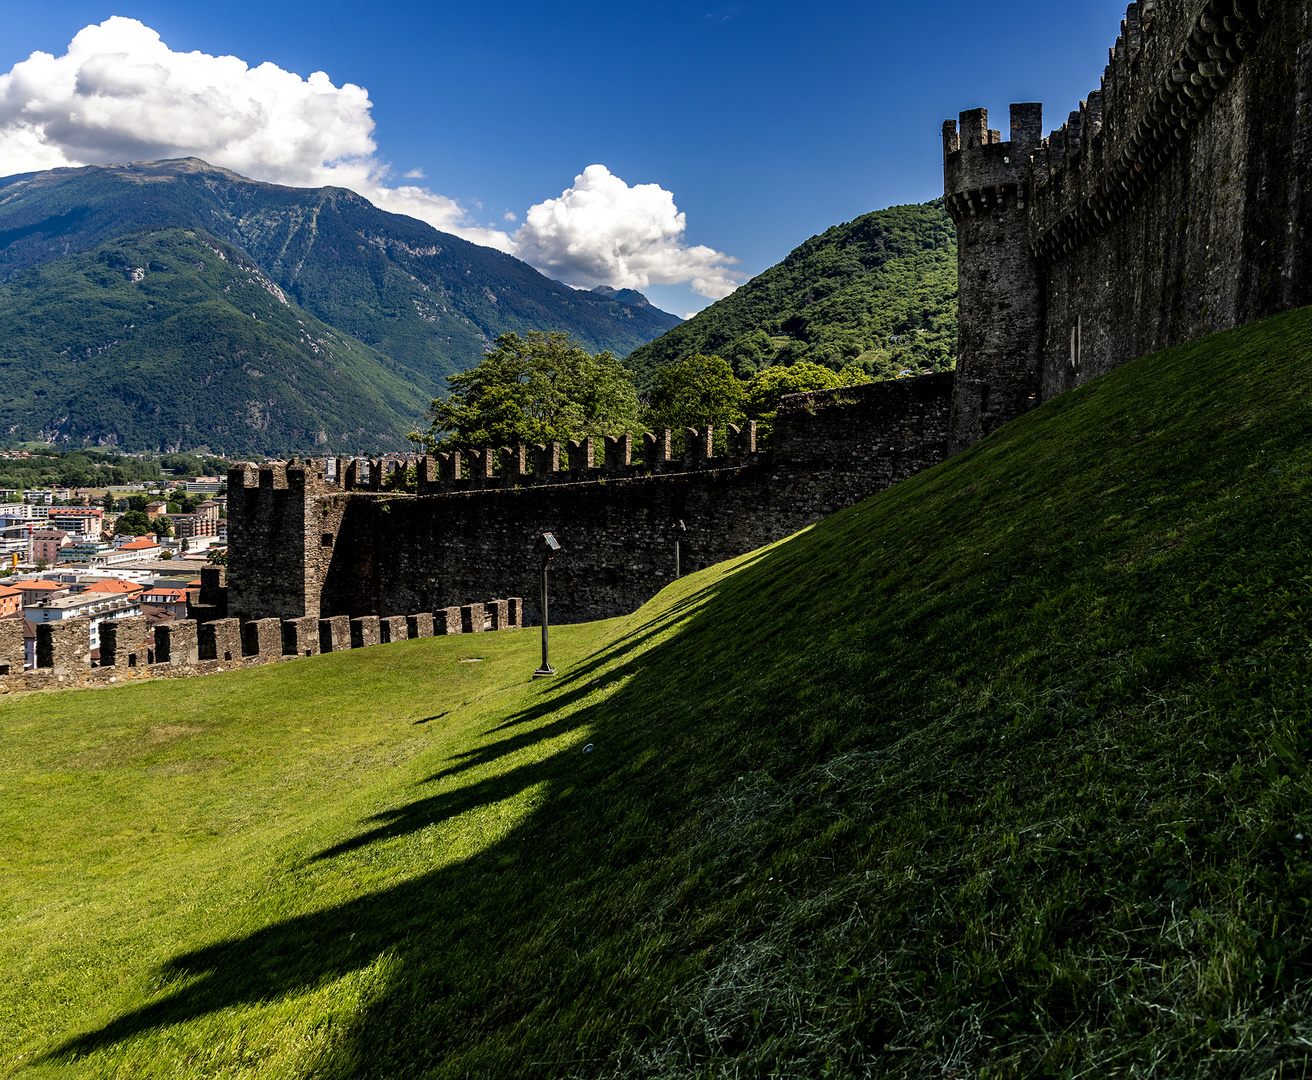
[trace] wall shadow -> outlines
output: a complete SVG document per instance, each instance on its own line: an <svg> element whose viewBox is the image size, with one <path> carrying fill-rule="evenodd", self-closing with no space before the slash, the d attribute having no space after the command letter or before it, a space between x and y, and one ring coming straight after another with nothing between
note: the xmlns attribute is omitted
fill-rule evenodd
<svg viewBox="0 0 1312 1080"><path fill-rule="evenodd" d="M510 798L530 787L543 785L544 801L504 839L463 862L321 911L301 915L169 959L155 974L159 982L184 984L163 998L59 1044L41 1056L47 1063L79 1057L208 1014L302 992L370 965L388 950L402 958L407 977L451 991L497 979L503 941L553 938L550 928L568 905L605 884L592 848L613 826L606 809L617 796L654 821L673 811L670 777L688 766L678 753L671 753L650 704L667 696L667 671L705 656L705 643L722 599L762 591L770 561L753 560L748 566L709 585L635 627L567 670L541 702L488 731L490 736L545 719L549 722L529 732L496 738L421 782L433 783L574 730L587 730L598 751L583 755L575 744L537 762L452 791L420 798L362 821L362 833L315 854L310 861L322 862ZM383 1074L402 1044L408 1061L422 1062L433 1047L477 1037L470 1031L429 1032L418 1042L388 1019L391 993L406 994L400 986L389 989L359 1024L342 1059L368 1063L365 1072ZM551 716L589 696L602 671L607 682L627 680L612 696L552 721ZM553 988L530 975L525 1000L542 1000ZM629 762L654 761L651 769L620 779ZM651 642L682 620L684 624L663 642ZM647 716L645 725L619 720Z"/></svg>

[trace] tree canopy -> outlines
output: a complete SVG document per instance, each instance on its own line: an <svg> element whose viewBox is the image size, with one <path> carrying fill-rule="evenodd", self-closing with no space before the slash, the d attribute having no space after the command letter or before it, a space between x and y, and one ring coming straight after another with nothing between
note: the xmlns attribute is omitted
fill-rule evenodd
<svg viewBox="0 0 1312 1080"><path fill-rule="evenodd" d="M713 423L718 433L728 424L740 424L747 419L744 409L746 394L743 383L736 377L728 363L717 355L707 356L699 353L662 369L657 373L656 386L651 395L647 418L653 428L670 428L679 442L684 429Z"/></svg>
<svg viewBox="0 0 1312 1080"><path fill-rule="evenodd" d="M525 338L511 332L496 339L496 346L472 369L449 377L450 395L433 399L427 412L428 430L411 432L409 438L431 452L620 435L641 433L638 398L628 372L608 350L593 355L563 332L530 331Z"/></svg>
<svg viewBox="0 0 1312 1080"><path fill-rule="evenodd" d="M756 372L745 384L745 409L747 418L758 422L758 437L770 438L780 399L783 395L829 389L873 381L862 368L851 364L840 371L806 361L799 361L791 366L775 365Z"/></svg>

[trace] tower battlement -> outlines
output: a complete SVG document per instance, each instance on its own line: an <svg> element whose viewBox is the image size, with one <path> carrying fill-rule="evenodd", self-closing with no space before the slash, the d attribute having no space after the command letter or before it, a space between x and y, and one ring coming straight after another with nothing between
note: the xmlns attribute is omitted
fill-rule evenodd
<svg viewBox="0 0 1312 1080"><path fill-rule="evenodd" d="M1042 105L1021 102L1010 107L1010 140L1003 141L999 132L989 128L987 109L975 109L960 114L959 123L948 120L943 126L945 202L957 228L959 267L959 342L950 452L961 451L1025 409L1032 397L1037 355L1036 343L1017 354L1015 342L1037 342L1041 317L1037 268L1029 243L1026 209L1032 196L1034 155L1041 149Z"/></svg>
<svg viewBox="0 0 1312 1080"><path fill-rule="evenodd" d="M944 186L949 211L955 222L988 209L1012 204L1023 208L1031 178L1031 159L1042 142L1042 104L1022 103L1010 106L1010 139L1003 142L1000 131L988 128L988 111L981 108L960 113L959 121L948 120L943 124Z"/></svg>

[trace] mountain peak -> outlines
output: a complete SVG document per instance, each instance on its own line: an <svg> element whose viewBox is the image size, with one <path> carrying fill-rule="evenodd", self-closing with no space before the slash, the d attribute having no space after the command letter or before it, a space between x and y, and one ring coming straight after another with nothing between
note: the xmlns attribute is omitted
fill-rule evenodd
<svg viewBox="0 0 1312 1080"><path fill-rule="evenodd" d="M647 298L641 293L632 289L622 289L618 290L610 286L600 285L590 290L592 294L596 295L604 299L617 301L633 307L648 307L652 306Z"/></svg>

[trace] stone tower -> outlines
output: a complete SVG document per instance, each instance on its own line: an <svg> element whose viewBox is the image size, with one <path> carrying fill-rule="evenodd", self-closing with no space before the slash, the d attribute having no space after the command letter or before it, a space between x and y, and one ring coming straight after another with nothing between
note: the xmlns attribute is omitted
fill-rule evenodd
<svg viewBox="0 0 1312 1080"><path fill-rule="evenodd" d="M227 578L229 614L244 621L263 618L292 619L319 615L322 587L342 518L342 501L323 498L342 489L325 479L324 462L311 459L304 462L235 463L228 471L229 557Z"/></svg>
<svg viewBox="0 0 1312 1080"><path fill-rule="evenodd" d="M960 113L960 124L947 120L943 127L946 206L957 227L959 282L959 343L948 453L957 454L1030 407L1037 399L1041 373L1043 301L1040 271L1029 240L1027 206L1030 202L1033 179L1032 158L1042 139L1042 105L1031 103L1010 106L1010 142L1003 142L998 131L989 129L986 109Z"/></svg>

